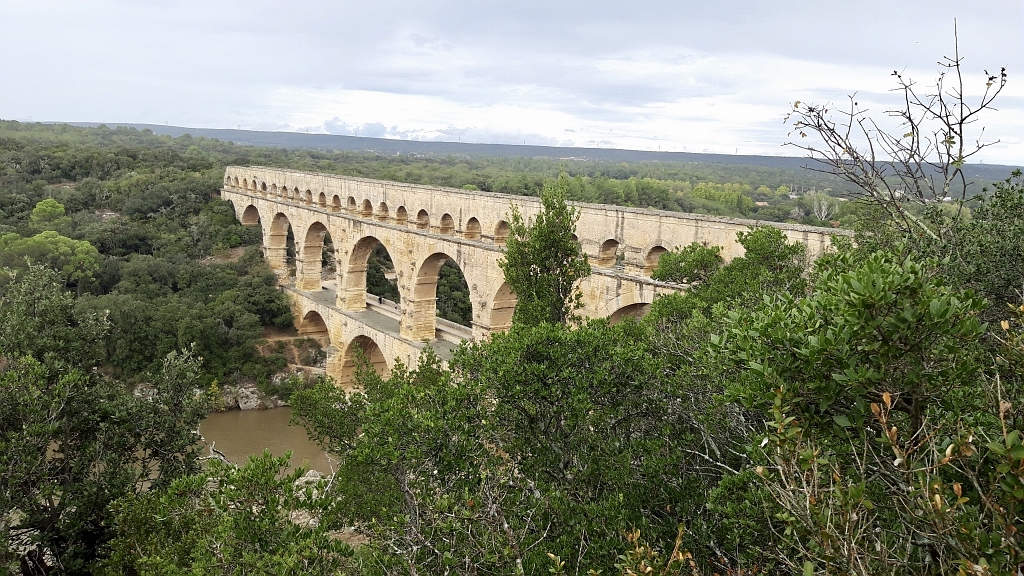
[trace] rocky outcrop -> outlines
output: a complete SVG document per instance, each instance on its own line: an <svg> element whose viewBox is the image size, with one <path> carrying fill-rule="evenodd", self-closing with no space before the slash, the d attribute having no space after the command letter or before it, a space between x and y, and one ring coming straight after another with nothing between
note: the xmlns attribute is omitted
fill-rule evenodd
<svg viewBox="0 0 1024 576"><path fill-rule="evenodd" d="M234 409L249 410L260 410L280 407L287 404L276 396L267 396L253 384L237 386L225 386L221 389L218 406L218 410L230 410Z"/></svg>

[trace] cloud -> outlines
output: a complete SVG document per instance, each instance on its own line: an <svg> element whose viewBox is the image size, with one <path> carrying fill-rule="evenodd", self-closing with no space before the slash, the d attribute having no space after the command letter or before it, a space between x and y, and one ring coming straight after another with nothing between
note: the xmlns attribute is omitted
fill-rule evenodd
<svg viewBox="0 0 1024 576"><path fill-rule="evenodd" d="M0 117L60 120L166 122L185 126L296 130L379 137L639 148L777 154L787 137L782 118L793 100L840 103L852 92L880 114L894 102L889 74L895 66L923 80L934 78L936 59L951 52L953 17L957 17L960 45L968 72L1007 65L1012 83L997 112L989 116L987 134L1004 142L986 152L987 162L1021 162L1024 157L1024 82L1013 75L1024 69L1024 6L1017 0L862 1L855 6L791 0L770 3L639 0L629 5L606 1L479 3L462 0L435 0L344 3L317 0L289 3L254 0L225 2L98 0L87 5L46 0L1 0L5 17L0 24L0 75L20 89L0 91Z"/></svg>

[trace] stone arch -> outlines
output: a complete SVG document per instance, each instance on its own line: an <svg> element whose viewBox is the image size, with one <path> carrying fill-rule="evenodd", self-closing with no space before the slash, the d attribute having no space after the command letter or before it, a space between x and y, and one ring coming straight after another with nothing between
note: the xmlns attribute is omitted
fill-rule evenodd
<svg viewBox="0 0 1024 576"><path fill-rule="evenodd" d="M387 358L376 342L370 337L363 335L358 335L349 342L344 351L342 368L339 383L342 387L349 388L356 384L357 361L360 355L366 358L370 365L377 374L384 378L389 377L390 369Z"/></svg>
<svg viewBox="0 0 1024 576"><path fill-rule="evenodd" d="M257 182L254 178L250 183L250 188L253 192L257 191Z"/></svg>
<svg viewBox="0 0 1024 576"><path fill-rule="evenodd" d="M258 210L255 206L250 204L245 209L241 217L240 221L243 226L250 226L260 224L260 215Z"/></svg>
<svg viewBox="0 0 1024 576"><path fill-rule="evenodd" d="M270 190L270 195L277 196L278 194L279 189L276 183L275 183L271 185Z"/></svg>
<svg viewBox="0 0 1024 576"><path fill-rule="evenodd" d="M373 209L372 204L369 199L364 199L361 205L360 213L359 215L364 218L371 218L373 214Z"/></svg>
<svg viewBox="0 0 1024 576"><path fill-rule="evenodd" d="M499 220L495 227L493 238L494 244L502 245L506 243L510 233L510 229L508 223L503 220Z"/></svg>
<svg viewBox="0 0 1024 576"><path fill-rule="evenodd" d="M447 254L440 252L435 252L424 259L418 266L414 275L410 295L405 301L403 308L406 312L406 318L401 327L402 335L411 339L425 341L434 339L436 328L436 317L438 313L437 302L437 286L440 272L445 263L450 260L455 263L467 284L470 285L469 279L461 266ZM477 316L472 305L472 298L469 298L469 316L475 320Z"/></svg>
<svg viewBox="0 0 1024 576"><path fill-rule="evenodd" d="M608 319L611 324L616 324L630 317L640 319L650 311L651 303L640 302L621 307L611 314Z"/></svg>
<svg viewBox="0 0 1024 576"><path fill-rule="evenodd" d="M489 329L491 333L508 330L511 327L512 319L517 301L517 297L508 284L503 282L491 300L490 308Z"/></svg>
<svg viewBox="0 0 1024 576"><path fill-rule="evenodd" d="M238 176L234 177L233 176L232 182L233 180L233 186L238 187L239 185L239 181L237 177Z"/></svg>
<svg viewBox="0 0 1024 576"><path fill-rule="evenodd" d="M387 221L389 217L389 209L387 204L383 201L379 203L378 208L376 214L376 219L379 221Z"/></svg>
<svg viewBox="0 0 1024 576"><path fill-rule="evenodd" d="M313 202L313 196L311 190L307 189L304 194L304 195L303 199L306 204L312 204Z"/></svg>
<svg viewBox="0 0 1024 576"><path fill-rule="evenodd" d="M357 209L357 204L355 198L351 196L349 196L346 203L347 210L354 213Z"/></svg>
<svg viewBox="0 0 1024 576"><path fill-rule="evenodd" d="M265 230L267 237L264 250L270 268L279 274L288 275L290 267L290 256L288 252L288 238L293 229L286 214L279 212L272 219L269 230Z"/></svg>
<svg viewBox="0 0 1024 576"><path fill-rule="evenodd" d="M248 180L245 178L244 179L243 177L241 186L243 189L247 189L249 188L248 184Z"/></svg>
<svg viewBox="0 0 1024 576"><path fill-rule="evenodd" d="M422 230L428 230L430 226L430 220L429 215L427 211L421 209L417 215L416 224L416 228Z"/></svg>
<svg viewBox="0 0 1024 576"><path fill-rule="evenodd" d="M396 221L399 225L403 225L407 224L408 220L408 212L404 206L399 206L396 212Z"/></svg>
<svg viewBox="0 0 1024 576"><path fill-rule="evenodd" d="M326 207L327 205L327 197L325 193L321 192L318 197L318 205L321 207Z"/></svg>
<svg viewBox="0 0 1024 576"><path fill-rule="evenodd" d="M450 235L454 232L455 224L453 217L450 214L446 213L442 215L439 229L439 233L446 235Z"/></svg>
<svg viewBox="0 0 1024 576"><path fill-rule="evenodd" d="M266 182L261 182L260 187L260 191L264 193L266 193L268 189Z"/></svg>
<svg viewBox="0 0 1024 576"><path fill-rule="evenodd" d="M596 260L596 266L607 268L615 266L619 243L619 242L614 239L608 239L601 244Z"/></svg>
<svg viewBox="0 0 1024 576"><path fill-rule="evenodd" d="M325 348L331 345L331 341L328 327L323 317L316 311L308 311L300 320L298 328L298 332L300 335L312 338L316 340Z"/></svg>
<svg viewBox="0 0 1024 576"><path fill-rule="evenodd" d="M334 195L332 200L331 211L334 212L340 212L342 208L342 204L340 196Z"/></svg>
<svg viewBox="0 0 1024 576"><path fill-rule="evenodd" d="M358 311L366 309L367 279L367 272L370 257L378 245L382 245L394 263L395 256L399 253L393 247L373 236L364 236L355 243L350 252L341 281L338 294L339 306L346 310Z"/></svg>
<svg viewBox="0 0 1024 576"><path fill-rule="evenodd" d="M301 290L312 291L322 290L323 252L324 242L329 233L328 229L322 222L314 221L308 227L304 236L300 253L296 263L297 264L296 287Z"/></svg>
<svg viewBox="0 0 1024 576"><path fill-rule="evenodd" d="M655 245L648 251L643 264L643 272L645 276L650 276L657 266L661 256L668 251L666 248L660 245Z"/></svg>
<svg viewBox="0 0 1024 576"><path fill-rule="evenodd" d="M231 185L231 177L226 175L224 181L225 185Z"/></svg>
<svg viewBox="0 0 1024 576"><path fill-rule="evenodd" d="M467 222L464 233L464 237L469 240L479 240L481 237L481 226L477 218L471 217Z"/></svg>

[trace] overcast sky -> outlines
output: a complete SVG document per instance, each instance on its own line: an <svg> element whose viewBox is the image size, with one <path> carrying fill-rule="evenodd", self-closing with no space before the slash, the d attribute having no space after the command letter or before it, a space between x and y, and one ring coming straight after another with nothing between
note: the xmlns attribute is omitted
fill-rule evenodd
<svg viewBox="0 0 1024 576"><path fill-rule="evenodd" d="M895 68L927 85L935 80L937 59L952 54L955 17L971 96L983 89L982 70L1007 66L1010 83L998 102L1000 110L984 117L985 137L1003 141L983 155L986 163L1024 163L1024 0L694 1L407 1L116 1L0 0L0 119L153 123L198 127L298 131L429 140L591 146L751 154L800 154L783 146L789 129L782 120L793 101L842 102L850 92L879 115L899 101L889 90Z"/></svg>

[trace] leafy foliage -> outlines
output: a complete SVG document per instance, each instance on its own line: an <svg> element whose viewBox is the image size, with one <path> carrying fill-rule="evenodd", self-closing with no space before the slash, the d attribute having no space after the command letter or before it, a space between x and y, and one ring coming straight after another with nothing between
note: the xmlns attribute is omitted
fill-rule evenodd
<svg viewBox="0 0 1024 576"><path fill-rule="evenodd" d="M582 307L582 297L576 285L578 281L590 274L590 265L574 237L575 225L579 215L578 210L569 206L565 198L569 179L563 172L556 182L545 187L541 197L543 207L534 220L526 222L514 204L511 211L510 233L504 254L499 263L507 282L518 299L512 322L517 325L536 326L542 323L567 323L574 320L576 310Z"/></svg>
<svg viewBox="0 0 1024 576"><path fill-rule="evenodd" d="M661 255L657 266L652 273L652 278L663 281L688 284L701 282L705 281L718 271L724 261L720 255L721 246L709 246L698 243L693 243L682 248L678 248Z"/></svg>

